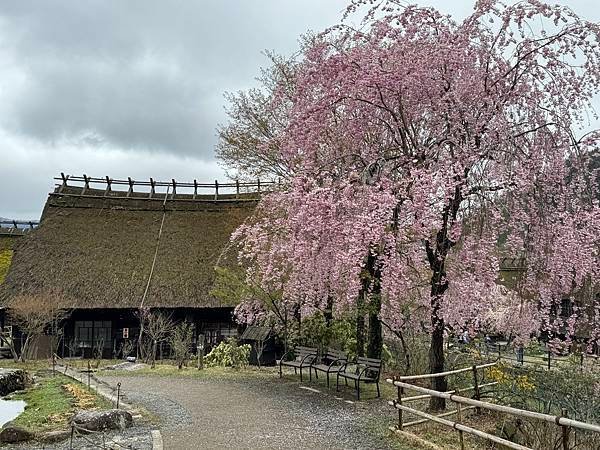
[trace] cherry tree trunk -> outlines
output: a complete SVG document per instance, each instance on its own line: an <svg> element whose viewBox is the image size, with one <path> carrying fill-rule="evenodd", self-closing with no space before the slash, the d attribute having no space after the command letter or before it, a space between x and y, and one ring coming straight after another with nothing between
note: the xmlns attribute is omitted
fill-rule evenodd
<svg viewBox="0 0 600 450"><path fill-rule="evenodd" d="M430 373L439 373L444 371L445 361L445 357L443 348L444 340L443 334L444 330L443 321L432 316L432 324L433 328L431 338L429 353L429 357ZM448 389L446 377L438 377L432 378L431 385L432 389L442 392L448 391ZM439 410L443 410L445 407L445 399L431 396L429 408L434 411Z"/></svg>
<svg viewBox="0 0 600 450"><path fill-rule="evenodd" d="M356 352L357 356L364 356L365 352L365 330L364 307L364 294L361 292L358 297L357 302L357 308L356 331Z"/></svg>
<svg viewBox="0 0 600 450"><path fill-rule="evenodd" d="M379 294L377 295L373 295L371 301L369 311L369 330L367 350L367 356L371 358L381 358L383 344L382 325L379 316L381 305L381 298Z"/></svg>
<svg viewBox="0 0 600 450"><path fill-rule="evenodd" d="M369 252L366 261L366 269L367 273L363 282L363 290L368 293L370 299L368 307L368 312L369 330L367 348L367 356L371 358L381 358L383 344L382 325L379 316L381 309L381 271L377 261L378 256L376 252Z"/></svg>

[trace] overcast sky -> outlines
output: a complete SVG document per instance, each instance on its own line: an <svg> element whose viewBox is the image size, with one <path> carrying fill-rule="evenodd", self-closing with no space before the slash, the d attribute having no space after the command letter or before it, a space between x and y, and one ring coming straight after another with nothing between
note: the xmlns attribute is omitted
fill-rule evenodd
<svg viewBox="0 0 600 450"><path fill-rule="evenodd" d="M47 194L53 187L52 178L61 172L97 176L190 180L224 180L223 173L213 158L217 124L225 122L223 93L254 87L259 68L269 63L261 52L268 49L287 55L297 50L297 38L308 30L319 31L339 21L348 0L183 0L179 1L121 0L1 0L0 8L0 218L38 219ZM475 0L431 1L418 2L435 6L460 18L468 14ZM567 3L585 19L600 21L600 11L595 0L572 0Z"/></svg>

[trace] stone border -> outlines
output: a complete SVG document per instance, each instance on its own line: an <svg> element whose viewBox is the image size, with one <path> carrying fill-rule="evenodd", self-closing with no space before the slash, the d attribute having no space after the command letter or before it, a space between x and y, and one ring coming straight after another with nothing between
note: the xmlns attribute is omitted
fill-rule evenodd
<svg viewBox="0 0 600 450"><path fill-rule="evenodd" d="M160 430L153 430L151 431L152 443L152 450L163 450L163 443L162 436Z"/></svg>
<svg viewBox="0 0 600 450"><path fill-rule="evenodd" d="M116 405L117 401L117 397L113 393L113 389L101 383L96 383L91 377L90 384L90 388L94 390L98 394ZM68 366L56 365L56 371L61 374L65 375L74 380L87 386L84 379L82 382L81 373L74 370ZM123 401L121 394L119 401L119 407L131 412L134 408L133 406Z"/></svg>

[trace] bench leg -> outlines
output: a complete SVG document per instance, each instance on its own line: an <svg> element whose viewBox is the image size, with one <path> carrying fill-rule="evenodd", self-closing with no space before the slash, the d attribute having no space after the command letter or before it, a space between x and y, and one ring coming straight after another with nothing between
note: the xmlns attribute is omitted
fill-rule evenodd
<svg viewBox="0 0 600 450"><path fill-rule="evenodd" d="M282 366L280 362L279 367L279 377L282 378Z"/></svg>
<svg viewBox="0 0 600 450"><path fill-rule="evenodd" d="M302 367L300 367L300 379L302 383L303 380L303 376Z"/></svg>
<svg viewBox="0 0 600 450"><path fill-rule="evenodd" d="M339 374L338 372L336 379L336 392L339 392Z"/></svg>
<svg viewBox="0 0 600 450"><path fill-rule="evenodd" d="M315 367L314 371L316 379L318 380L318 372L316 368Z"/></svg>
<svg viewBox="0 0 600 450"><path fill-rule="evenodd" d="M357 393L357 400L360 400L360 382L357 380L355 380L355 385Z"/></svg>
<svg viewBox="0 0 600 450"><path fill-rule="evenodd" d="M328 371L327 374L327 386L329 390L330 384L330 379L329 375L330 375Z"/></svg>
<svg viewBox="0 0 600 450"><path fill-rule="evenodd" d="M377 398L381 397L380 396L380 389L379 384L380 383L376 382L377 392Z"/></svg>
<svg viewBox="0 0 600 450"><path fill-rule="evenodd" d="M309 381L312 381L312 366L309 366Z"/></svg>

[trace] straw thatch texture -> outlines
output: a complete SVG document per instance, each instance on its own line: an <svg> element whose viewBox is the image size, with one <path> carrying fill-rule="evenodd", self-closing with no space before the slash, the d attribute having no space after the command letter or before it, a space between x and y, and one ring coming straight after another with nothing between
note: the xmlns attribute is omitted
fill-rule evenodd
<svg viewBox="0 0 600 450"><path fill-rule="evenodd" d="M119 200L107 198L78 198L59 195L55 192L51 194L45 207L40 227L18 241L11 266L4 284L0 288L0 303L6 307L18 293L62 292L63 307L76 308L139 308L151 268L163 212L163 200L141 201L135 199ZM209 294L213 281L215 264L228 265L236 263L235 255L229 244L230 235L252 211L255 203L251 201L218 203L202 202L179 202L175 200L164 203L166 214L155 267L145 304L149 307L221 307Z"/></svg>

